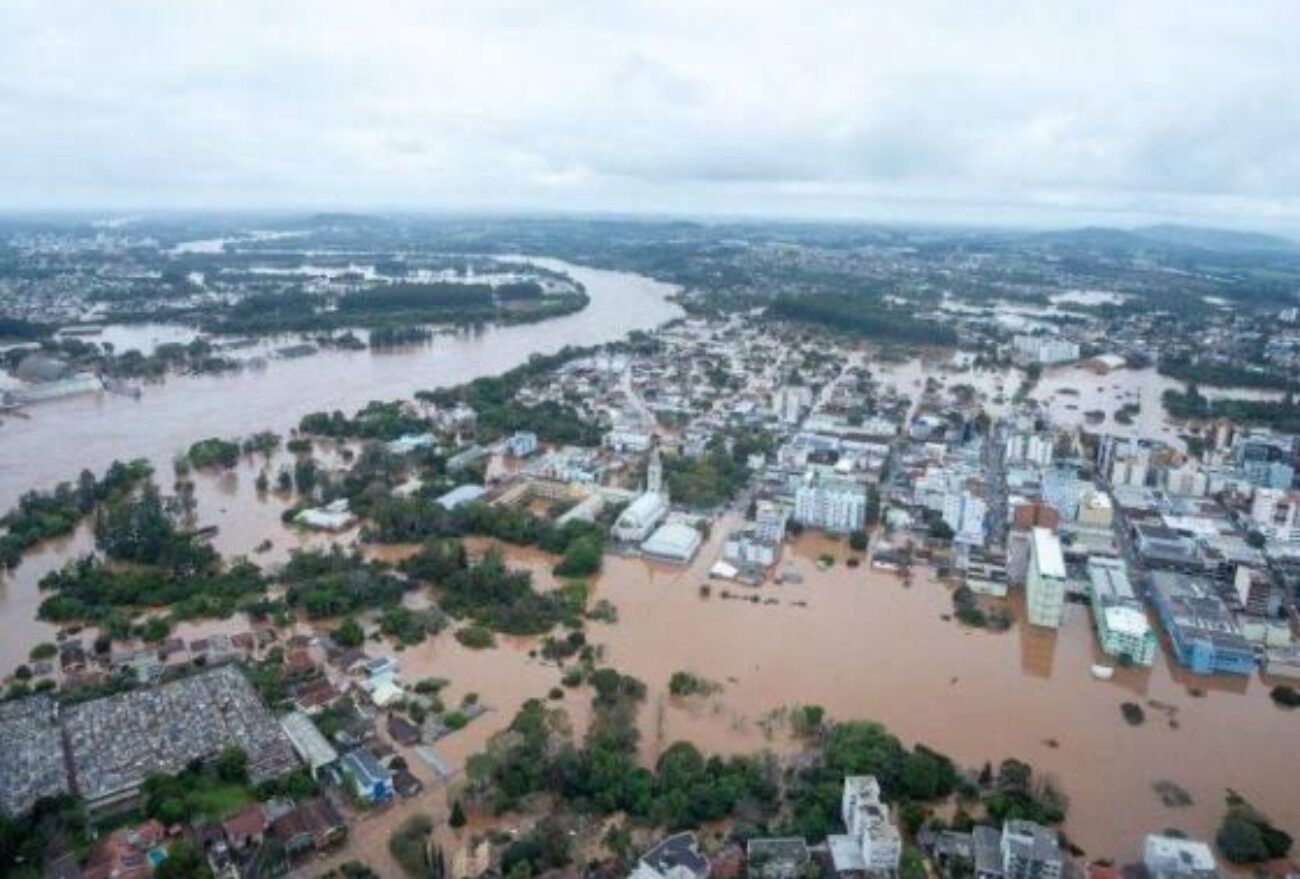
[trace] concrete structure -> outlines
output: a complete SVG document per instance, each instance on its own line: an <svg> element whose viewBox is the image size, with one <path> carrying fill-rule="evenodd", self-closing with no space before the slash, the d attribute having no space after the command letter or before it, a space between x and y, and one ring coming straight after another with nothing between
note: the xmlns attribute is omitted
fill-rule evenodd
<svg viewBox="0 0 1300 879"><path fill-rule="evenodd" d="M848 833L842 837L828 837L828 842L837 871L862 870L872 873L891 873L897 870L902 850L901 837L897 828L891 821L888 807L881 801L879 784L874 776L849 776L845 778L842 799L842 818Z"/></svg>
<svg viewBox="0 0 1300 879"><path fill-rule="evenodd" d="M1112 526L1114 518L1114 507L1110 497L1105 492L1093 487L1085 490L1079 501L1076 520L1082 525L1100 528L1108 528Z"/></svg>
<svg viewBox="0 0 1300 879"><path fill-rule="evenodd" d="M539 449L538 439L535 433L527 431L520 431L509 437L505 442L505 450L508 455L518 458L528 457Z"/></svg>
<svg viewBox="0 0 1300 879"><path fill-rule="evenodd" d="M1300 544L1300 491L1286 490L1274 488L1260 488L1255 493L1251 508L1251 519L1259 531L1268 538L1279 542Z"/></svg>
<svg viewBox="0 0 1300 879"><path fill-rule="evenodd" d="M280 723L294 750L302 761L308 766L313 778L318 778L320 770L334 764L339 758L338 753L307 715L296 710L280 718Z"/></svg>
<svg viewBox="0 0 1300 879"><path fill-rule="evenodd" d="M1158 638L1148 619L1144 605L1137 597L1129 580L1125 563L1119 559L1095 557L1088 560L1089 592L1095 624L1102 649L1109 656L1143 666L1152 666L1158 647Z"/></svg>
<svg viewBox="0 0 1300 879"><path fill-rule="evenodd" d="M795 493L794 518L804 525L836 533L844 534L864 528L866 512L866 498L865 487L860 483L846 479L825 476L809 471Z"/></svg>
<svg viewBox="0 0 1300 879"><path fill-rule="evenodd" d="M969 487L957 492L950 492L944 497L943 520L953 532L955 542L973 545L982 545L985 541L985 518L987 511L987 505L982 495L973 491Z"/></svg>
<svg viewBox="0 0 1300 879"><path fill-rule="evenodd" d="M62 722L74 788L94 811L133 801L146 776L152 773L177 773L193 761L214 760L227 746L239 746L248 754L250 777L255 784L283 775L299 765L289 738L268 712L244 675L230 664L157 687L139 689L72 706L65 711Z"/></svg>
<svg viewBox="0 0 1300 879"><path fill-rule="evenodd" d="M340 761L340 767L352 784L354 792L361 801L369 805L373 805L391 800L395 794L391 774L383 768L368 750L362 748L346 753Z"/></svg>
<svg viewBox="0 0 1300 879"><path fill-rule="evenodd" d="M1056 831L1026 820L1009 820L1004 824L1001 842L1002 872L1004 879L1060 879L1065 860L1061 852Z"/></svg>
<svg viewBox="0 0 1300 879"><path fill-rule="evenodd" d="M702 535L698 530L688 524L677 522L669 522L662 525L645 541L641 545L641 551L648 556L666 561L683 564L691 561L702 543Z"/></svg>
<svg viewBox="0 0 1300 879"><path fill-rule="evenodd" d="M667 837L643 854L630 875L630 879L707 879L710 873L709 860L700 852L697 838L693 832L684 832Z"/></svg>
<svg viewBox="0 0 1300 879"><path fill-rule="evenodd" d="M1151 879L1218 879L1218 869L1212 849L1206 843L1190 839L1149 833L1145 840L1143 851L1143 863Z"/></svg>
<svg viewBox="0 0 1300 879"><path fill-rule="evenodd" d="M1240 633L1231 613L1208 581L1169 571L1151 572L1151 598L1169 638L1176 660L1197 674L1228 673L1250 675L1255 671L1256 663L1252 646Z"/></svg>
<svg viewBox="0 0 1300 879"><path fill-rule="evenodd" d="M647 470L646 490L622 512L611 531L615 539L628 543L639 543L646 540L669 512L670 502L662 481L662 464L658 448L654 448Z"/></svg>
<svg viewBox="0 0 1300 879"><path fill-rule="evenodd" d="M1013 356L1019 363L1028 364L1050 365L1069 362L1078 359L1080 354L1079 344L1048 335L1016 335L1013 340Z"/></svg>
<svg viewBox="0 0 1300 879"><path fill-rule="evenodd" d="M1063 616L1066 587L1066 573L1064 560L1059 539L1045 528L1036 528L1031 532L1029 562L1026 578L1029 623L1033 625L1054 628L1059 627Z"/></svg>

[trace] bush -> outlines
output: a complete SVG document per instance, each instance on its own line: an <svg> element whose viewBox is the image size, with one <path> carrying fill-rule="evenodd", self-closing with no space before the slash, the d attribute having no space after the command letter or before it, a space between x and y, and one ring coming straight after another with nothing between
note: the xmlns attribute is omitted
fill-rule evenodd
<svg viewBox="0 0 1300 879"><path fill-rule="evenodd" d="M429 841L433 828L433 820L428 814L418 813L407 818L389 837L389 850L395 860L408 875L414 877L424 877L430 875L431 861L429 849Z"/></svg>
<svg viewBox="0 0 1300 879"><path fill-rule="evenodd" d="M481 625L474 624L458 629L455 633L456 640L464 646L470 649L488 649L495 646L495 641L491 630Z"/></svg>
<svg viewBox="0 0 1300 879"><path fill-rule="evenodd" d="M1290 708L1300 707L1300 691L1289 685L1279 685L1272 688L1270 692L1270 696L1277 705L1281 707Z"/></svg>

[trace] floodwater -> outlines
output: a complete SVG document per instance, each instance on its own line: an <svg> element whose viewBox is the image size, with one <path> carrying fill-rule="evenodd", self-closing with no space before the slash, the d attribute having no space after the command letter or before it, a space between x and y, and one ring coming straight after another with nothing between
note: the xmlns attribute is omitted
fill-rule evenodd
<svg viewBox="0 0 1300 879"><path fill-rule="evenodd" d="M585 286L591 301L583 311L535 324L500 326L436 337L432 344L382 352L325 350L307 358L272 361L265 370L228 375L174 376L157 385L146 385L139 400L102 393L43 403L28 410L29 418L9 417L0 426L0 509L9 509L22 492L35 488L48 488L88 467L100 474L114 458L148 457L161 467L192 442L211 436L234 437L269 428L284 433L309 411L335 408L350 413L371 401L411 397L417 390L451 386L508 370L535 353L552 353L568 345L587 346L618 340L634 330L649 330L683 314L667 297L675 287L642 276L575 266L551 259L531 259L538 265L566 273Z"/></svg>
<svg viewBox="0 0 1300 879"><path fill-rule="evenodd" d="M1100 659L1087 609L1069 605L1064 626L1056 634L1018 626L999 634L964 629L943 617L952 611L948 588L917 567L909 587L893 574L843 564L850 554L845 543L807 534L787 549L783 565L801 574L804 582L748 588L705 579L728 524L723 521L691 567L679 568L610 555L591 593L617 606L619 622L588 624L589 639L605 647L605 662L646 682L650 693L641 713L644 759L651 761L675 740L689 739L708 752L797 751L779 719L782 707L820 703L835 719L877 719L909 743L923 742L972 767L1016 756L1053 778L1071 800L1066 832L1092 856L1135 860L1144 833L1173 826L1208 840L1222 814L1225 791L1237 790L1290 832L1300 833L1294 752L1299 715L1274 708L1263 680L1192 677L1172 668L1163 654L1152 670L1119 670L1110 682L1092 680L1088 668ZM149 456L168 483L171 457L195 439L289 428L306 410L357 406L508 369L534 352L605 341L675 317L665 285L623 274L564 267L588 288L593 303L582 313L540 324L437 339L431 347L391 354L328 351L307 360L272 363L263 374L171 379L135 400L109 396L65 401L33 408L31 421L9 420L0 429L0 506L8 506L21 491L73 476L84 465L100 471L113 457ZM496 649L471 652L447 634L399 653L404 678L448 677L448 704L474 692L493 711L437 745L439 754L461 767L529 698L544 698L560 681L562 670L531 655L536 640L500 638ZM333 536L303 534L279 522L289 498L255 493L253 481L263 466L275 471L284 454L272 460L245 458L231 474L195 474L200 524L219 526L214 545L226 555L248 554L263 565L281 560L296 546L355 541L355 531ZM0 583L0 669L9 670L55 629L35 621L39 576L92 547L85 529L40 548ZM1087 411L1093 397L1116 401L1135 391L1154 416L1165 380L1148 371L1119 371L1103 376L1069 368L1047 371L1034 393ZM446 792L433 786L419 800L370 819L343 857L383 852L389 827L416 808L446 816ZM668 679L683 669L723 685L715 697L680 700L667 696ZM939 373L947 385L968 382L994 397L1000 380L1009 398L1019 381L1016 373ZM916 395L935 365L915 362L877 369ZM536 551L509 548L508 557L549 587L551 559ZM1183 810L1165 807L1152 787L1165 780L1188 790L1194 803ZM585 726L590 693L578 689L563 696L577 732ZM1147 723L1131 728L1119 714L1125 700L1147 705ZM819 571L816 558L829 551L838 562ZM425 766L412 769L433 784Z"/></svg>

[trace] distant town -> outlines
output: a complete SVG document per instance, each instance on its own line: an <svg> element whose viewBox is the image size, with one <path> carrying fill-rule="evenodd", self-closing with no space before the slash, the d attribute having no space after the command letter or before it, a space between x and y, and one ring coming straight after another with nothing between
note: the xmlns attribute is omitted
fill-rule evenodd
<svg viewBox="0 0 1300 879"><path fill-rule="evenodd" d="M1244 874L1297 877L1296 733L1300 712L1300 245L1268 237L1178 227L1033 233L862 227L316 215L245 226L216 218L114 223L9 220L0 230L0 444L32 462L0 466L0 590L6 696L0 706L0 874L98 879L312 877L751 879L1195 879Z"/></svg>

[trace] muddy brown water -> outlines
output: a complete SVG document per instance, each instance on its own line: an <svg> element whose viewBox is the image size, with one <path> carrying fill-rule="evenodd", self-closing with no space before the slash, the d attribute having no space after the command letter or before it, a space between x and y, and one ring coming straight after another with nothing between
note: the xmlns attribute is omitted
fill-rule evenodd
<svg viewBox="0 0 1300 879"><path fill-rule="evenodd" d="M878 719L909 743L923 742L972 767L1014 755L1054 778L1071 800L1066 831L1094 857L1137 858L1143 834L1172 826L1211 839L1229 787L1244 795L1290 832L1300 834L1300 774L1295 757L1300 715L1274 708L1262 679L1197 678L1172 667L1164 652L1152 670L1119 670L1110 682L1092 680L1088 668L1100 658L1087 609L1070 605L1062 630L1053 634L1018 625L1002 634L967 630L941 618L951 610L948 588L917 568L909 589L893 574L845 565L847 545L808 534L786 550L786 562L804 582L753 589L713 582L708 600L699 594L726 527L720 524L694 564L684 569L611 555L592 592L618 606L620 622L589 624L591 639L606 646L607 662L645 681L651 694L641 712L644 758L650 762L671 742L687 738L707 752L793 751L801 746L764 719L785 706L820 703L837 719ZM474 336L439 338L430 348L390 355L330 351L302 361L275 362L262 374L174 379L147 389L139 401L109 396L68 400L34 408L30 420L8 419L0 429L0 507L31 487L45 487L88 466L100 471L114 457L150 456L166 484L172 456L195 439L289 428L306 410L357 406L508 369L533 352L605 341L676 316L665 286L629 275L571 268L593 295L589 310L544 324L493 329ZM450 679L448 702L474 691L494 711L438 745L439 753L459 766L511 718L521 703L558 685L562 670L535 657L530 639L502 639L493 651L468 651L447 634L399 654L406 680L432 675ZM335 537L300 533L279 522L289 498L255 493L252 482L265 462L253 457L228 474L196 476L200 523L219 526L214 545L226 555L246 553L261 563L280 561L293 547L355 541L355 531ZM56 630L35 620L40 576L93 547L88 527L43 546L0 582L0 669L9 670ZM1097 377L1080 369L1045 374L1038 391L1086 411L1094 399L1140 394L1146 418L1166 381L1149 372ZM682 669L723 684L715 698L680 700L667 696L668 679ZM407 806L375 819L357 839L359 852L380 849ZM539 552L510 548L509 557L549 585L551 560ZM1152 786L1165 779L1184 787L1195 800L1188 809L1165 808ZM1146 724L1130 728L1119 715L1122 701L1170 705L1168 713L1148 707ZM928 367L913 362L884 370L903 386L921 383ZM579 690L564 696L579 733L586 722L589 693ZM446 814L445 794L435 787L412 806ZM183 635L241 627L237 619L185 627ZM840 561L820 571L815 559L827 551ZM760 603L721 598L724 589L738 596L760 595ZM997 378L971 382L993 395ZM969 373L944 376L947 385L971 380ZM1078 388L1081 396L1052 394L1062 387ZM253 552L268 537L271 551ZM1003 379L1008 397L1017 382Z"/></svg>

